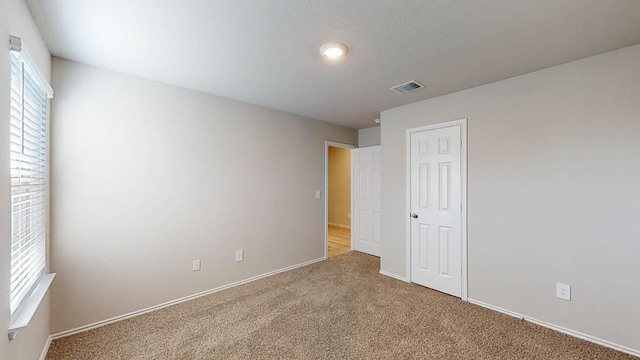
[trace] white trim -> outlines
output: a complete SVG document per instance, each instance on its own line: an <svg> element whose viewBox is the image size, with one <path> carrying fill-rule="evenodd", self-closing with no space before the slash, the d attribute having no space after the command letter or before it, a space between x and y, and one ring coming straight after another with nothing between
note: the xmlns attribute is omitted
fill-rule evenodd
<svg viewBox="0 0 640 360"><path fill-rule="evenodd" d="M30 69L34 72L36 79L35 79L39 84L44 92L46 93L48 98L53 98L54 92L47 78L43 74L40 70L36 63L30 55L27 49L20 38L16 36L10 35L10 50L19 55L19 57L22 61L28 65Z"/></svg>
<svg viewBox="0 0 640 360"><path fill-rule="evenodd" d="M354 228L354 211L355 207L354 190L353 192L354 184L354 175L355 177L354 168L354 160L353 148L350 154L350 170L349 168L350 182L349 188L350 194L350 208L349 212L350 216L349 218L350 224L350 230ZM350 231L350 251L354 251L355 240L353 235L353 231Z"/></svg>
<svg viewBox="0 0 640 360"><path fill-rule="evenodd" d="M386 276L399 280L405 282L410 283L410 281L405 277L400 276L383 270L380 270L379 273Z"/></svg>
<svg viewBox="0 0 640 360"><path fill-rule="evenodd" d="M351 226L349 225L345 225L337 223L333 223L329 222L328 225L331 226L347 229L351 229Z"/></svg>
<svg viewBox="0 0 640 360"><path fill-rule="evenodd" d="M638 357L640 357L640 350L633 349L613 342L602 339L596 337L563 327L553 324L542 321L537 319L525 316L524 319L525 320L544 327L581 339L606 347L622 352Z"/></svg>
<svg viewBox="0 0 640 360"><path fill-rule="evenodd" d="M461 243L462 261L462 280L461 299L465 302L468 298L468 235L467 230L468 226L467 209L468 201L467 192L468 188L467 177L467 156L468 158L467 149L468 140L467 135L467 119L462 119L461 124L461 175L461 198L462 202L461 225L462 245Z"/></svg>
<svg viewBox="0 0 640 360"><path fill-rule="evenodd" d="M326 260L326 256L316 259L269 272L246 279L197 293L156 305L107 319L90 324L57 333L50 336L53 340L77 334L127 319L174 305L185 302L221 291L238 286L281 273L292 270Z"/></svg>
<svg viewBox="0 0 640 360"><path fill-rule="evenodd" d="M524 315L480 301L469 298L468 302L482 307L509 315L550 329L567 335L585 340L602 346L638 357L640 357L640 350L635 349L593 336L570 329L557 325L543 321Z"/></svg>
<svg viewBox="0 0 640 360"><path fill-rule="evenodd" d="M411 282L411 223L408 214L411 214L411 189L410 180L411 162L410 157L411 143L410 139L412 133L417 132L439 129L456 126L460 126L461 130L461 199L462 203L461 224L461 267L461 279L462 283L461 294L461 298L464 302L468 300L468 256L467 213L467 118L463 119L451 121L430 125L407 129L406 134L406 197L405 201L406 211L405 236L406 258L406 278Z"/></svg>
<svg viewBox="0 0 640 360"><path fill-rule="evenodd" d="M411 178L410 174L411 166L411 161L410 157L411 151L411 142L409 130L407 128L405 143L406 143L405 156L405 209L406 207L405 216L405 252L406 270L405 275L408 281L411 282L411 224L410 219L407 218L411 211Z"/></svg>
<svg viewBox="0 0 640 360"><path fill-rule="evenodd" d="M520 314L509 310L480 301L470 298L467 299L468 302L485 308L511 316L519 319L522 320L524 319L523 315Z"/></svg>
<svg viewBox="0 0 640 360"><path fill-rule="evenodd" d="M41 275L34 287L33 291L24 299L19 307L15 316L9 325L8 334L9 340L13 340L19 331L27 327L33 318L39 307L46 295L57 273L50 273Z"/></svg>
<svg viewBox="0 0 640 360"><path fill-rule="evenodd" d="M52 342L52 335L49 335L47 339L44 347L39 358L39 360L45 360L50 346Z"/></svg>
<svg viewBox="0 0 640 360"><path fill-rule="evenodd" d="M325 259L328 258L328 188L328 147L334 147L350 149L354 149L358 147L357 145L350 144L331 141L325 139L325 143L324 174L324 255ZM350 202L351 206L350 213L352 213L353 207L353 194L351 194L351 198ZM351 163L350 177L350 181L354 180L352 170L353 167ZM351 250L353 250L353 239L351 239ZM353 220L349 220L351 221L350 227L351 229ZM352 161L352 156L350 156L350 157ZM352 183L350 186L352 187Z"/></svg>

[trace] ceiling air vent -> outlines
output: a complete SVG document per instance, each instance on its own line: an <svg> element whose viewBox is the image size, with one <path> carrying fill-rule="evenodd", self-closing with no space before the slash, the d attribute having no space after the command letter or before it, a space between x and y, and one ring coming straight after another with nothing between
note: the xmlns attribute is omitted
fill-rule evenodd
<svg viewBox="0 0 640 360"><path fill-rule="evenodd" d="M403 94L414 91L416 90L425 87L422 84L414 80L407 82L390 88L390 90L395 92L399 94Z"/></svg>

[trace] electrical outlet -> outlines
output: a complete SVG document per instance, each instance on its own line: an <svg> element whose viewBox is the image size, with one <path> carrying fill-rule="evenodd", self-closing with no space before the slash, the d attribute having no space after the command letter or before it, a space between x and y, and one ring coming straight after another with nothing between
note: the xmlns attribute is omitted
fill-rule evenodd
<svg viewBox="0 0 640 360"><path fill-rule="evenodd" d="M235 260L236 262L240 262L243 261L243 250L237 250L236 253Z"/></svg>
<svg viewBox="0 0 640 360"><path fill-rule="evenodd" d="M571 286L566 284L558 283L556 283L556 297L557 297L564 300L570 301L571 299Z"/></svg>
<svg viewBox="0 0 640 360"><path fill-rule="evenodd" d="M199 271L201 268L201 261L199 260L194 260L192 266L192 270L195 271Z"/></svg>
<svg viewBox="0 0 640 360"><path fill-rule="evenodd" d="M320 199L321 197L321 192L320 190L316 190L315 193L315 197L316 199Z"/></svg>

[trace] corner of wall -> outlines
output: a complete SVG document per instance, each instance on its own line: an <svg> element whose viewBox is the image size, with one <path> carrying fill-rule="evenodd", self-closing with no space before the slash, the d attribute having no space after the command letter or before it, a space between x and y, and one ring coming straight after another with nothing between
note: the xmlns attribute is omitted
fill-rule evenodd
<svg viewBox="0 0 640 360"><path fill-rule="evenodd" d="M375 126L370 128L358 129L358 146L361 147L375 146L381 144L381 126Z"/></svg>

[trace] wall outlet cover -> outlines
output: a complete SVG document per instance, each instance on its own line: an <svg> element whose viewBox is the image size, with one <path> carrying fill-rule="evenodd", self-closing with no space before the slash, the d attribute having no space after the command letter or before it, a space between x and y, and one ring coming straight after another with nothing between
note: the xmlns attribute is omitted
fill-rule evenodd
<svg viewBox="0 0 640 360"><path fill-rule="evenodd" d="M557 297L564 300L570 301L571 299L571 286L567 284L560 283L556 283L556 297Z"/></svg>
<svg viewBox="0 0 640 360"><path fill-rule="evenodd" d="M201 261L199 260L194 260L192 266L192 270L195 271L199 271L201 268Z"/></svg>
<svg viewBox="0 0 640 360"><path fill-rule="evenodd" d="M243 250L237 250L236 253L235 261L238 262L244 261L243 260Z"/></svg>

